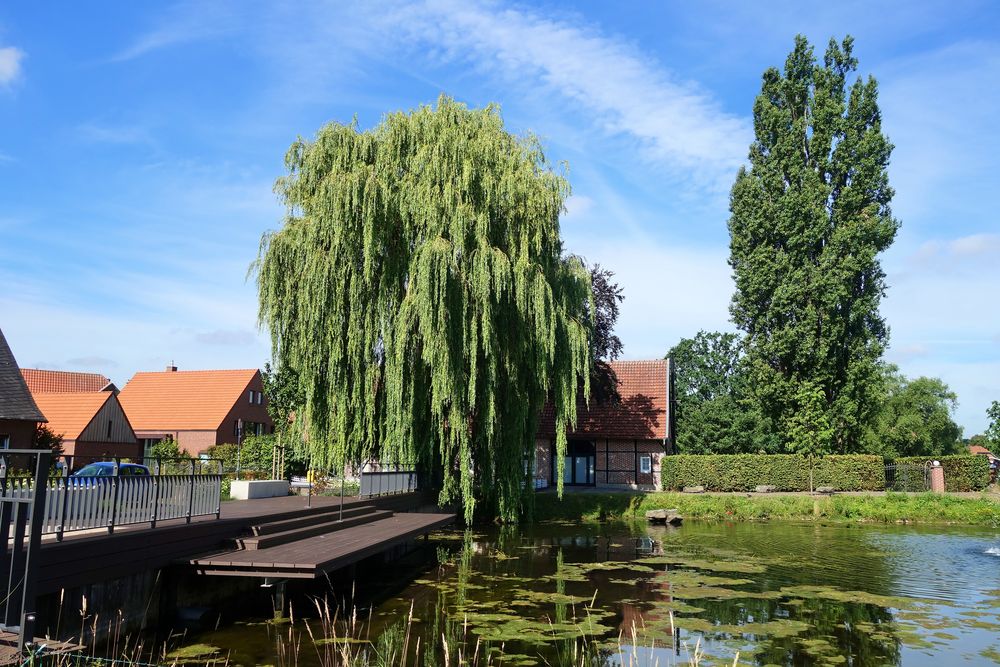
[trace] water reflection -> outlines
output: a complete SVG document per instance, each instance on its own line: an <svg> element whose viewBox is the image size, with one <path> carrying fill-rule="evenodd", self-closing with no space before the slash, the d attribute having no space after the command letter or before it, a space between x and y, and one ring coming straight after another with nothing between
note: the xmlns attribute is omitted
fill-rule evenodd
<svg viewBox="0 0 1000 667"><path fill-rule="evenodd" d="M401 632L400 622L413 612L412 635L425 647L446 643L466 655L505 654L504 664L686 665L696 645L706 653L700 664L731 664L738 652L740 665L935 665L941 662L983 664L1000 656L992 646L1000 634L1000 569L989 549L997 544L997 533L988 531L778 524L689 524L678 529L621 524L547 525L437 535L433 543L438 564L390 599L374 601L370 637ZM434 661L423 655L422 665Z"/></svg>

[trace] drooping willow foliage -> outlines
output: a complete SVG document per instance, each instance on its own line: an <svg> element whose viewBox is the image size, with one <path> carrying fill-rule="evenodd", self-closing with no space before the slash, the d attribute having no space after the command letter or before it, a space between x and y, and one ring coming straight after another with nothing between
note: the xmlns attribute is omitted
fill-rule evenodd
<svg viewBox="0 0 1000 667"><path fill-rule="evenodd" d="M413 461L440 476L442 502L460 501L469 520L475 512L512 521L520 515L530 482L538 414L548 396L553 400L556 418L558 477L561 481L566 426L574 422L577 392L589 393L589 315L594 309L588 271L578 258L563 255L558 219L570 187L564 177L552 171L535 137L520 138L506 132L497 106L474 110L443 96L436 106L389 115L372 131L335 123L323 127L313 141L297 140L285 156L288 175L277 180L276 191L288 209L283 228L264 235L256 264L261 324L271 332L275 362L297 371L305 403L302 408L312 460L334 465L371 459Z"/></svg>

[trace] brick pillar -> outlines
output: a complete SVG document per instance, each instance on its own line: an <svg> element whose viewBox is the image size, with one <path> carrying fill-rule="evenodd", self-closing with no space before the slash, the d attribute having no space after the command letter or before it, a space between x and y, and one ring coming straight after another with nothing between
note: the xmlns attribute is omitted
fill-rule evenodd
<svg viewBox="0 0 1000 667"><path fill-rule="evenodd" d="M939 463L935 462L932 466L930 472L930 481L931 491L935 493L945 493L945 485L944 470Z"/></svg>

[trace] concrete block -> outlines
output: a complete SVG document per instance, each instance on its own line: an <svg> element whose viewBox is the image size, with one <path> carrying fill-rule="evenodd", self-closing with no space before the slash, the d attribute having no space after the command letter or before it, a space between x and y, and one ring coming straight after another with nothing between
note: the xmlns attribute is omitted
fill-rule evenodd
<svg viewBox="0 0 1000 667"><path fill-rule="evenodd" d="M243 500L263 498L280 497L289 495L290 488L289 483L285 480L235 480L231 482L230 495L233 499Z"/></svg>

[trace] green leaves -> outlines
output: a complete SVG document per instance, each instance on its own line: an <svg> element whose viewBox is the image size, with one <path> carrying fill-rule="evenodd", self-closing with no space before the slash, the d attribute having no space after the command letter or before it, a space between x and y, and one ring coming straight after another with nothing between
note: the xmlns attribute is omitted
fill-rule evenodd
<svg viewBox="0 0 1000 667"><path fill-rule="evenodd" d="M563 257L558 220L570 186L550 168L535 137L517 138L506 132L496 106L474 111L443 96L435 107L388 115L377 128L362 132L354 125L329 124L312 141L296 140L286 155L287 174L274 187L288 210L283 228L263 237L256 270L262 325L270 329L276 366L296 373L310 450L317 465L369 459L414 461L442 474L441 502L460 502L470 520L477 507L507 520L518 517L527 492L537 416L547 396L553 397L559 434L575 419L576 393L589 390L590 278L579 259Z"/></svg>
<svg viewBox="0 0 1000 667"><path fill-rule="evenodd" d="M993 447L1000 447L1000 401L993 401L987 411L987 417L991 420L985 434Z"/></svg>
<svg viewBox="0 0 1000 667"><path fill-rule="evenodd" d="M871 449L889 458L916 456L935 457L959 453L962 429L953 421L953 414L957 404L957 397L941 379L922 377L910 380L898 373L894 366L886 369L885 384L886 388L885 399L877 420Z"/></svg>
<svg viewBox="0 0 1000 667"><path fill-rule="evenodd" d="M888 185L887 168L892 147L882 132L875 80L856 80L848 86L847 77L857 66L849 36L839 45L831 39L822 66L817 63L812 47L800 35L782 73L772 68L763 74L761 92L754 104L755 141L749 149L750 168L740 170L732 189L730 203L730 261L737 287L730 309L734 321L747 335L747 363L755 403L772 425L768 430L782 435L785 449L822 453L859 451L878 409L879 363L889 332L877 309L886 286L878 255L891 245L898 227L889 207L893 192Z"/></svg>

